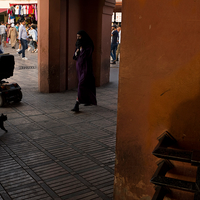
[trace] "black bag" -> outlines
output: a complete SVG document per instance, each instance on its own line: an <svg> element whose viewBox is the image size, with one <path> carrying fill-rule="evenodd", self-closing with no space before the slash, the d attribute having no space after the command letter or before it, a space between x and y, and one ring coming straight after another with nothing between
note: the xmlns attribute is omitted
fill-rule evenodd
<svg viewBox="0 0 200 200"><path fill-rule="evenodd" d="M8 78L12 76L13 76L14 66L15 65L14 56L9 54L0 54L0 80L5 79L3 78Z"/></svg>

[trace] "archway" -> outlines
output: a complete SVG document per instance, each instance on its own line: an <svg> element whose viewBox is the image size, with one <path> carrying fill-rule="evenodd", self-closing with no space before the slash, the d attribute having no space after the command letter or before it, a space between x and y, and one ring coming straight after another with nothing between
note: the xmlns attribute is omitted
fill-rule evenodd
<svg viewBox="0 0 200 200"><path fill-rule="evenodd" d="M39 78L39 91L47 93L50 92L60 92L69 89L75 88L77 83L74 63L72 59L72 55L74 50L74 41L77 30L83 29L87 31L92 38L95 44L94 61L94 72L96 79L96 85L99 86L109 82L109 76L110 62L109 58L110 50L110 36L111 18L115 4L115 0L102 0L96 1L90 0L84 1L62 0L57 1L43 0L38 0L39 14L39 49L38 56Z"/></svg>

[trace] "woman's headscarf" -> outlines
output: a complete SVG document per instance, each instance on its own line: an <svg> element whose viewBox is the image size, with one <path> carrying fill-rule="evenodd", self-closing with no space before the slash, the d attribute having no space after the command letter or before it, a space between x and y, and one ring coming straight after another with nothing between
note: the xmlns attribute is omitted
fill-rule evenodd
<svg viewBox="0 0 200 200"><path fill-rule="evenodd" d="M89 36L85 31L81 30L82 31L78 31L77 34L81 35L81 39L78 39L76 43L76 47L80 47L81 46L86 47L90 47L88 46L92 47L93 51L94 49L94 45L92 40Z"/></svg>

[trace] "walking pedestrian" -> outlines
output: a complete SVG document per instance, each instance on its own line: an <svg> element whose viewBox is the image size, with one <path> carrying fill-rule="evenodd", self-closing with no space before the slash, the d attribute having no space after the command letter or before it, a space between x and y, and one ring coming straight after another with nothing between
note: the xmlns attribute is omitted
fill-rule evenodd
<svg viewBox="0 0 200 200"><path fill-rule="evenodd" d="M14 25L15 24L12 24L10 29L9 30L9 35L8 35L10 39L11 43L11 47L14 49L15 49L17 37L18 35L18 33Z"/></svg>
<svg viewBox="0 0 200 200"><path fill-rule="evenodd" d="M96 94L95 79L93 74L92 59L92 55L94 48L93 42L89 36L85 31L79 31L77 34L76 48L75 53L73 59L76 60L76 68L78 79L78 97L76 101L75 105L72 111L77 112L79 112L79 104L85 104L85 106L93 104L93 105L97 105Z"/></svg>
<svg viewBox="0 0 200 200"><path fill-rule="evenodd" d="M7 36L6 31L6 27L3 21L1 23L1 27L0 25L2 35L1 38L1 42L4 43L4 47L6 47L6 41L7 37L6 34Z"/></svg>
<svg viewBox="0 0 200 200"><path fill-rule="evenodd" d="M30 28L29 33L29 38L30 36L32 41L28 44L33 48L32 54L33 53L35 53L37 49L37 32L34 28L34 26L33 24Z"/></svg>
<svg viewBox="0 0 200 200"><path fill-rule="evenodd" d="M6 40L10 45L9 33L9 29L10 31L11 25L9 24L7 24L6 35L7 39Z"/></svg>
<svg viewBox="0 0 200 200"><path fill-rule="evenodd" d="M18 33L19 31L19 22L17 22L15 27L17 31Z"/></svg>
<svg viewBox="0 0 200 200"><path fill-rule="evenodd" d="M117 28L116 25L114 25L113 24L112 29L111 38L112 36L111 45L111 50L110 54L112 58L112 60L111 64L116 64L116 53L117 47L118 43L117 45L118 31L115 29Z"/></svg>
<svg viewBox="0 0 200 200"><path fill-rule="evenodd" d="M19 44L19 46L17 50L15 51L19 52L21 49L21 42L19 41L19 37L17 39L17 40ZM19 21L18 25L19 23L18 30L18 35L19 35L19 28L21 24L21 21Z"/></svg>
<svg viewBox="0 0 200 200"><path fill-rule="evenodd" d="M118 43L116 55L116 61L120 60L119 59L120 48L121 42L121 27L120 25L117 29L118 33Z"/></svg>
<svg viewBox="0 0 200 200"><path fill-rule="evenodd" d="M28 60L25 56L25 51L28 47L27 40L27 34L25 26L26 22L24 19L23 19L19 28L19 40L22 46L22 50L21 50L18 52L17 53L18 55L22 54L22 60Z"/></svg>
<svg viewBox="0 0 200 200"><path fill-rule="evenodd" d="M4 30L3 26L2 28L0 24L0 53L1 55L4 51L3 50L3 44L2 46L3 42L2 43L3 40L2 39L4 31Z"/></svg>

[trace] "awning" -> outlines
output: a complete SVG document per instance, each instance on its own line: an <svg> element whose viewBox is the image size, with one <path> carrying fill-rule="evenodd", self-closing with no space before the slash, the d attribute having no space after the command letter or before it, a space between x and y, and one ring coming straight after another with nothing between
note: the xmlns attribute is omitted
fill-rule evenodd
<svg viewBox="0 0 200 200"><path fill-rule="evenodd" d="M0 13L7 11L7 8L0 8Z"/></svg>

